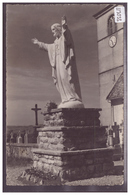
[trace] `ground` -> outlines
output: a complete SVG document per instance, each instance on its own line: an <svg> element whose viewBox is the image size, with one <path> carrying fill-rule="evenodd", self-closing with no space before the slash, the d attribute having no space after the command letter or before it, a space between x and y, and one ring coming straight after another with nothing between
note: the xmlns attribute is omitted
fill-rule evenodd
<svg viewBox="0 0 130 195"><path fill-rule="evenodd" d="M121 161L114 161L114 166L115 170L113 175L109 175L101 177L96 178L92 178L88 179L74 181L70 182L66 182L65 185L72 186L95 186L93 185L100 186L113 186L117 185L121 186L124 182L124 169L123 171L124 164L123 160L119 160ZM26 169L30 168L32 165L32 161L9 161L7 162L6 173L6 185L11 186L30 186L35 185L29 182L25 181L19 179L20 174Z"/></svg>

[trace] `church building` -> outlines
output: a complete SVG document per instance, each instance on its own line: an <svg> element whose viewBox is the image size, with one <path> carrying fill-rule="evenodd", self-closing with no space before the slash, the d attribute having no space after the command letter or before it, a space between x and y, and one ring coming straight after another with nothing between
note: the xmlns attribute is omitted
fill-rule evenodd
<svg viewBox="0 0 130 195"><path fill-rule="evenodd" d="M119 142L122 143L122 138L123 130L119 130L123 127L124 115L124 74L126 69L125 60L125 50L124 50L126 42L125 41L126 37L125 32L125 23L116 23L115 20L114 8L117 7L121 7L122 5L111 4L107 4L105 8L99 12L94 15L94 16L97 21L97 36L98 50L99 72L99 76L100 98L100 108L102 109L100 118L101 122L101 125L105 125L113 127L113 130L116 129L114 133L115 133L115 144ZM115 128L116 125L117 128Z"/></svg>

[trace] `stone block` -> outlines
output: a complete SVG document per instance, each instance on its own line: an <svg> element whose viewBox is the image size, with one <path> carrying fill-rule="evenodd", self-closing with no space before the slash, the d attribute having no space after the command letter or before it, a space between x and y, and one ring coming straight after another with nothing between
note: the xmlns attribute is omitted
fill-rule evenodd
<svg viewBox="0 0 130 195"><path fill-rule="evenodd" d="M39 159L37 155L33 155L33 161L38 161Z"/></svg>
<svg viewBox="0 0 130 195"><path fill-rule="evenodd" d="M48 132L46 133L47 137L52 138L54 138L54 134L55 136L54 132Z"/></svg>
<svg viewBox="0 0 130 195"><path fill-rule="evenodd" d="M109 162L113 161L113 155L109 155L108 153L108 156L104 156L104 161L105 163L109 163Z"/></svg>
<svg viewBox="0 0 130 195"><path fill-rule="evenodd" d="M43 143L42 146L42 148L47 149L49 148L49 143Z"/></svg>
<svg viewBox="0 0 130 195"><path fill-rule="evenodd" d="M96 164L95 167L95 173L97 174L98 173L102 173L103 171L103 165L101 164Z"/></svg>
<svg viewBox="0 0 130 195"><path fill-rule="evenodd" d="M49 143L56 145L59 143L59 139L57 138L51 138L50 140L49 138Z"/></svg>
<svg viewBox="0 0 130 195"><path fill-rule="evenodd" d="M63 160L61 156L54 156L54 160L61 160L59 161Z"/></svg>
<svg viewBox="0 0 130 195"><path fill-rule="evenodd" d="M54 160L54 156L48 155L48 159Z"/></svg>
<svg viewBox="0 0 130 195"><path fill-rule="evenodd" d="M38 163L36 162L38 161L33 161L33 167L36 168L37 168Z"/></svg>
<svg viewBox="0 0 130 195"><path fill-rule="evenodd" d="M50 165L47 163L43 163L42 170L43 171L46 173L48 173L50 169ZM40 168L39 170L41 170Z"/></svg>
<svg viewBox="0 0 130 195"><path fill-rule="evenodd" d="M71 156L71 159L73 162L79 160L78 158L77 160L77 155L73 156Z"/></svg>
<svg viewBox="0 0 130 195"><path fill-rule="evenodd" d="M52 167L53 173L54 175L58 176L59 174L62 170L62 168L55 166Z"/></svg>
<svg viewBox="0 0 130 195"><path fill-rule="evenodd" d="M43 163L48 163L48 159L43 157L39 159L41 160L40 161Z"/></svg>
<svg viewBox="0 0 130 195"><path fill-rule="evenodd" d="M37 168L36 166L37 169L42 171L43 169L43 163L40 161L37 162Z"/></svg>
<svg viewBox="0 0 130 195"><path fill-rule="evenodd" d="M43 138L44 137L47 137L47 133L45 132L40 132L38 133L42 133Z"/></svg>
<svg viewBox="0 0 130 195"><path fill-rule="evenodd" d="M55 160L54 163L55 166L61 166L65 165L65 162L63 162L59 160Z"/></svg>
<svg viewBox="0 0 130 195"><path fill-rule="evenodd" d="M49 157L49 155L44 155L44 158L48 159Z"/></svg>
<svg viewBox="0 0 130 195"><path fill-rule="evenodd" d="M57 144L56 147L57 150L66 151L68 149L62 144Z"/></svg>
<svg viewBox="0 0 130 195"><path fill-rule="evenodd" d="M113 170L114 166L114 162L110 162L108 163L104 163L103 166L103 172L107 173L108 172L112 170Z"/></svg>
<svg viewBox="0 0 130 195"><path fill-rule="evenodd" d="M38 136L41 137L43 137L43 132L39 132Z"/></svg>
<svg viewBox="0 0 130 195"><path fill-rule="evenodd" d="M48 159L47 162L49 164L54 164L54 160Z"/></svg>
<svg viewBox="0 0 130 195"><path fill-rule="evenodd" d="M93 159L85 159L85 161L86 165L90 165L93 164Z"/></svg>
<svg viewBox="0 0 130 195"><path fill-rule="evenodd" d="M80 173L82 178L86 178L87 173L87 169L86 166L82 166L80 169Z"/></svg>
<svg viewBox="0 0 130 195"><path fill-rule="evenodd" d="M59 138L63 137L64 133L63 135L63 132L59 131L61 132L56 131L55 133L55 137Z"/></svg>
<svg viewBox="0 0 130 195"><path fill-rule="evenodd" d="M97 164L103 163L104 162L104 158L95 158L94 162Z"/></svg>
<svg viewBox="0 0 130 195"><path fill-rule="evenodd" d="M46 143L50 141L49 140L47 137L40 137L40 142Z"/></svg>
<svg viewBox="0 0 130 195"><path fill-rule="evenodd" d="M87 172L91 174L94 173L95 166L93 165L89 165L87 168Z"/></svg>

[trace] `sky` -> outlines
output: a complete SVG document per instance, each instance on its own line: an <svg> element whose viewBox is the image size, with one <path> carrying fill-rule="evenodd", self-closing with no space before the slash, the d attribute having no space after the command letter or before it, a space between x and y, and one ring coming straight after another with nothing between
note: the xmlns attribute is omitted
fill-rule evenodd
<svg viewBox="0 0 130 195"><path fill-rule="evenodd" d="M38 120L39 124L43 124L43 118L41 111L43 112L47 101L53 101L59 104L61 100L58 92L53 82L51 75L52 70L49 61L47 52L40 50L37 45L34 45L31 41L32 38L36 38L40 41L47 43L54 43L54 38L51 32L51 25L55 23L60 23L62 15L66 15L70 31L71 31L75 47L77 66L83 102L86 108L100 108L99 99L98 65L97 31L96 19L92 16L105 7L108 4L35 4L27 4L8 4L6 8L6 87L7 91L6 96L6 120L7 125L35 125L35 118L34 111L30 110L37 104L42 110L38 112Z"/></svg>

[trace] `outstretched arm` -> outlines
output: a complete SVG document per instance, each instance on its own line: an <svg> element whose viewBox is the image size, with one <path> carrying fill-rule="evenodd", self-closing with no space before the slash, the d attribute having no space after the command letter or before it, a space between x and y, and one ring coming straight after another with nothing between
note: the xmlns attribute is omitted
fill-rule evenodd
<svg viewBox="0 0 130 195"><path fill-rule="evenodd" d="M41 50L42 49L43 49L47 51L47 47L45 43L37 41L39 40L35 38L33 38L32 41L33 44L37 44Z"/></svg>

